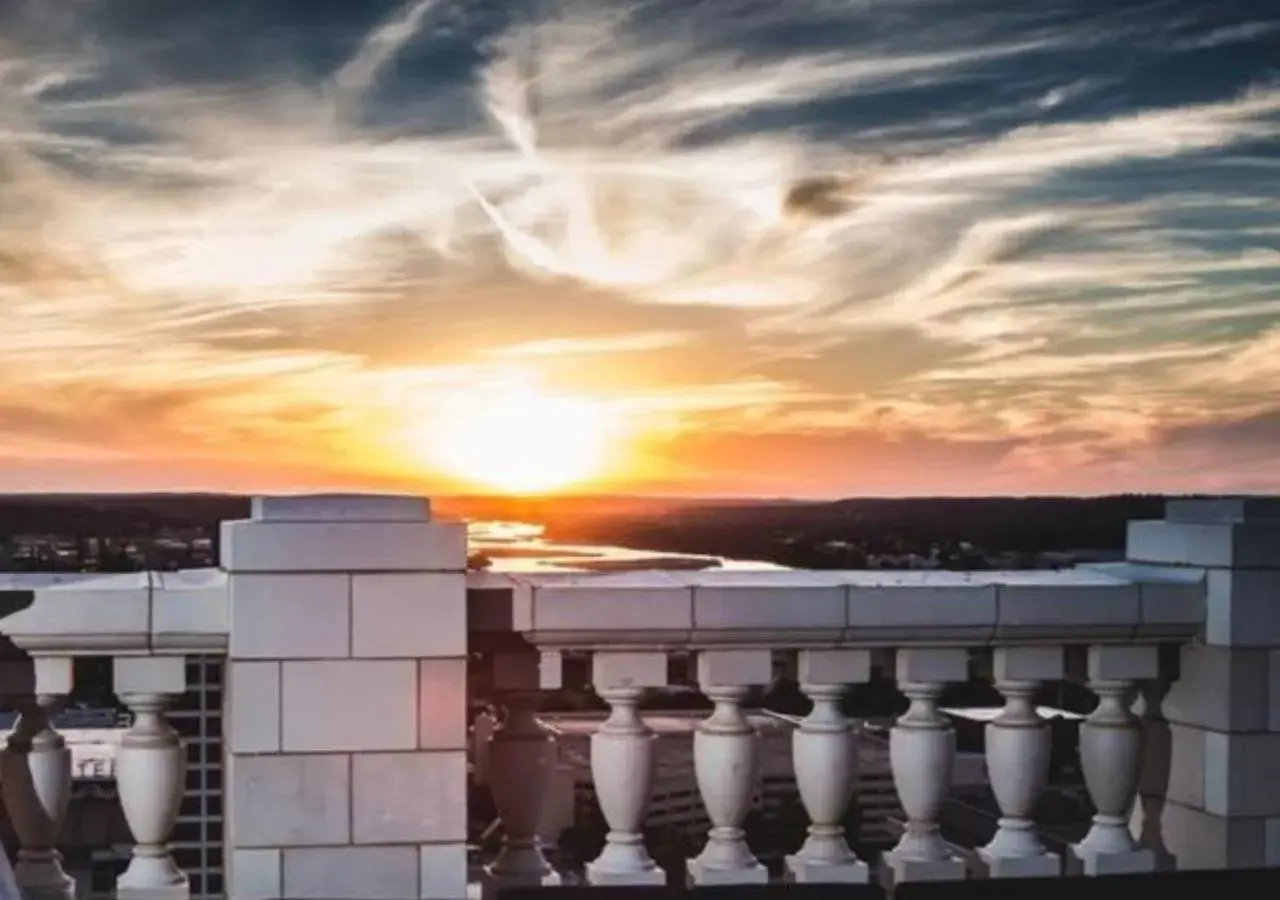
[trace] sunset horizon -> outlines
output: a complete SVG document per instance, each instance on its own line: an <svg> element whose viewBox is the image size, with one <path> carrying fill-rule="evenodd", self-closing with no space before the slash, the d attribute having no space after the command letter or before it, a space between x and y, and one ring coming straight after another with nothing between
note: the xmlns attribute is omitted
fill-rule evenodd
<svg viewBox="0 0 1280 900"><path fill-rule="evenodd" d="M977 4L960 0L543 2L510 11L492 0L185 5L23 1L0 8L0 494L385 491L434 495L792 499L1280 493L1280 18L1256 2Z"/></svg>

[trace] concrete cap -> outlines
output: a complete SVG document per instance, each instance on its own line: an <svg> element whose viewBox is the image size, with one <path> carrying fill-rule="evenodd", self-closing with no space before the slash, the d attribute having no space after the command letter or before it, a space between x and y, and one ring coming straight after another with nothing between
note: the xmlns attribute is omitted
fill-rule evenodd
<svg viewBox="0 0 1280 900"><path fill-rule="evenodd" d="M300 495L266 496L253 498L251 516L254 521L275 522L422 522L431 520L431 507L428 498L405 495L350 494L308 494Z"/></svg>

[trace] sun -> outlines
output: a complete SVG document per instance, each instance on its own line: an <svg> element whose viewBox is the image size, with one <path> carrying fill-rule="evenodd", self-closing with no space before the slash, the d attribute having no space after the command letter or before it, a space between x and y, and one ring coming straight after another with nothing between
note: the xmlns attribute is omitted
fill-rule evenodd
<svg viewBox="0 0 1280 900"><path fill-rule="evenodd" d="M548 393L528 385L475 393L430 423L423 435L431 461L455 476L506 492L522 494L548 492L586 481L599 472L605 459L610 429L609 417L601 403L589 399Z"/></svg>

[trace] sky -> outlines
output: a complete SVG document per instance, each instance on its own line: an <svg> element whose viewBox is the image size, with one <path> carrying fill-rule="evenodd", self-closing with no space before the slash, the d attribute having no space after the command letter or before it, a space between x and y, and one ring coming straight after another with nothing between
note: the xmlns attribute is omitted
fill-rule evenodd
<svg viewBox="0 0 1280 900"><path fill-rule="evenodd" d="M1280 7L1266 0L1043 0L581 0L341 2L314 0L0 0L0 491L365 488L449 492L476 488L463 467L442 465L436 437L502 398L568 398L608 424L603 457L577 489L699 495L826 496L1158 492L1280 492ZM533 414L483 435L513 455L556 429Z"/></svg>

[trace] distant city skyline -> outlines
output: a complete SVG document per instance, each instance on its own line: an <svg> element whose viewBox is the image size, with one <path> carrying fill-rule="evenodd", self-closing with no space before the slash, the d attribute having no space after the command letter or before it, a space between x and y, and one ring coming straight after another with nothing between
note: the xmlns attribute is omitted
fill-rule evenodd
<svg viewBox="0 0 1280 900"><path fill-rule="evenodd" d="M1280 491L1280 12L1263 0L1023 3L1012 0L609 0L190 3L18 0L0 6L0 491L373 489L448 494L508 490L794 497Z"/></svg>

